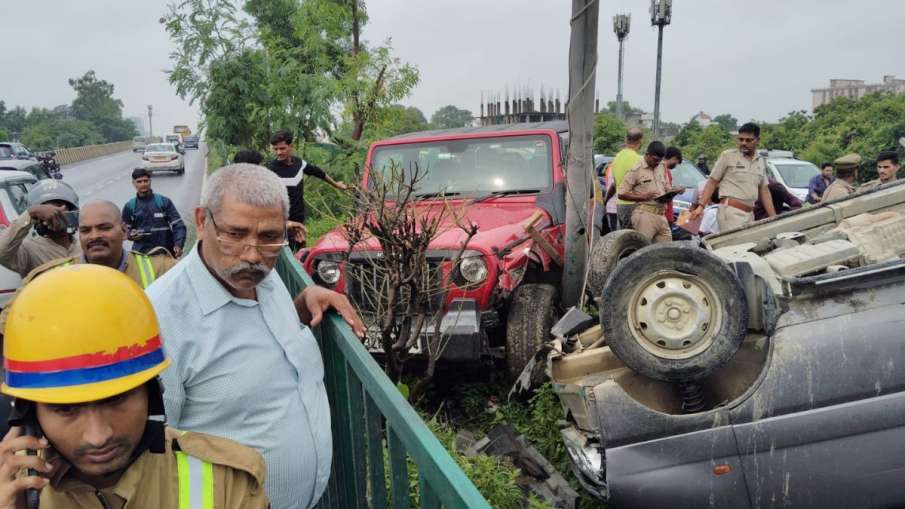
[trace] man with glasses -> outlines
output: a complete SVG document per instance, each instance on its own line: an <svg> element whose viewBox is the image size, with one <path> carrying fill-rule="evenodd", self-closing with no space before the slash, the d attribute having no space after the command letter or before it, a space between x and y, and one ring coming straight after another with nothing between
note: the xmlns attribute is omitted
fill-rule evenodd
<svg viewBox="0 0 905 509"><path fill-rule="evenodd" d="M723 152L715 164L702 192L700 202L692 211L692 218L698 218L710 202L709 198L717 187L719 188L719 206L717 214L717 220L721 232L743 227L754 222L755 201L760 200L769 218L776 214L768 184L766 158L757 153L760 130L755 123L746 123L740 127L737 139L737 149L730 149Z"/></svg>
<svg viewBox="0 0 905 509"><path fill-rule="evenodd" d="M267 466L266 489L274 509L311 507L318 502L330 475L332 452L330 411L323 382L324 367L316 341L308 327L300 327L298 321L317 326L325 309L335 307L361 336L365 328L346 298L323 288L307 288L294 302L279 276L272 270L281 249L287 244L288 195L278 176L260 166L234 163L215 172L208 181L195 217L199 243L188 255L147 290L160 320L163 344L174 364L163 376L165 402L169 424L182 430L203 431L235 440L261 451Z"/></svg>

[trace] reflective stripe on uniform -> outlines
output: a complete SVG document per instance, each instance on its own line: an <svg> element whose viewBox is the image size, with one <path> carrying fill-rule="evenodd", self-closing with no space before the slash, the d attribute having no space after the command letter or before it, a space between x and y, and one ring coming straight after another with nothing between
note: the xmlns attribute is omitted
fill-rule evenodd
<svg viewBox="0 0 905 509"><path fill-rule="evenodd" d="M179 509L213 509L213 468L212 464L176 450L179 493Z"/></svg>
<svg viewBox="0 0 905 509"><path fill-rule="evenodd" d="M136 253L135 256L141 278L142 288L145 289L157 278L149 256Z"/></svg>

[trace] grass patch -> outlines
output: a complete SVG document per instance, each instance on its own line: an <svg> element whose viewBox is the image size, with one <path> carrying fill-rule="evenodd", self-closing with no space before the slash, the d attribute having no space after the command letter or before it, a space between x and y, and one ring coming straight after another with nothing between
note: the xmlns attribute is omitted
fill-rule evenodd
<svg viewBox="0 0 905 509"><path fill-rule="evenodd" d="M318 240L330 231L342 223L342 219L334 217L325 216L315 219L306 221L306 226L308 230L308 236L307 245L310 247L315 245Z"/></svg>

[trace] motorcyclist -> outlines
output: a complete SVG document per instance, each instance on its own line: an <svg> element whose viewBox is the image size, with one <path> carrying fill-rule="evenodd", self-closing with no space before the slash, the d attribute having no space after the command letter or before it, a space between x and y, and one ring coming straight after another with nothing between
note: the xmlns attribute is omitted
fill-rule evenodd
<svg viewBox="0 0 905 509"><path fill-rule="evenodd" d="M28 209L13 220L7 228L0 233L0 264L24 277L36 267L55 259L80 256L81 249L74 236L78 223L78 196L71 186L59 180L41 180L31 188L27 196Z"/></svg>
<svg viewBox="0 0 905 509"><path fill-rule="evenodd" d="M263 485L265 466L259 453L233 441L200 433L180 431L166 427L162 391L158 376L171 362L165 356L154 311L143 291L134 282L116 270L97 265L76 265L52 269L23 290L11 312L3 348L7 371L2 393L15 398L14 426L0 443L0 507L23 507L30 488L44 509L92 507L174 508L179 507L264 508L268 505ZM79 299L59 299L60 295L80 295Z"/></svg>

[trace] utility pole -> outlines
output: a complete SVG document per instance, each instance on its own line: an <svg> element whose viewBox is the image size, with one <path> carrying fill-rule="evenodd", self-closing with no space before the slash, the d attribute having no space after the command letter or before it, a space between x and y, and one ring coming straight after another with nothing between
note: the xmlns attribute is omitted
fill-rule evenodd
<svg viewBox="0 0 905 509"><path fill-rule="evenodd" d="M624 52L624 39L628 36L630 28L631 14L621 14L614 16L613 21L614 32L616 33L619 43L618 76L617 99L617 115L621 120L625 120L623 97L623 74Z"/></svg>
<svg viewBox="0 0 905 509"><path fill-rule="evenodd" d="M597 55L599 0L572 0L571 32L569 58L569 98L567 109L570 134L567 168L565 261L562 279L562 305L567 308L579 304L583 295L592 225L588 207L592 196L593 152L592 143L594 116L595 83Z"/></svg>
<svg viewBox="0 0 905 509"><path fill-rule="evenodd" d="M153 137L152 116L152 105L148 105L147 107L148 111L148 138L149 138Z"/></svg>
<svg viewBox="0 0 905 509"><path fill-rule="evenodd" d="M651 0L651 6L650 10L652 26L658 26L658 40L657 63L655 93L654 115L653 124L653 139L659 139L660 116L660 99L663 37L663 31L665 26L670 24L671 20L671 8L672 0Z"/></svg>

